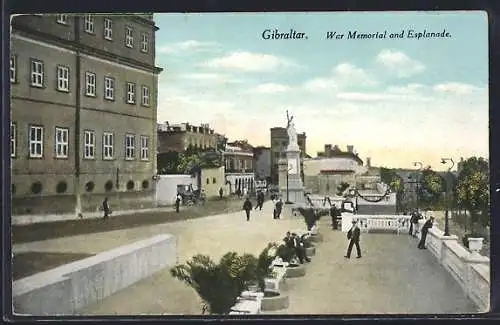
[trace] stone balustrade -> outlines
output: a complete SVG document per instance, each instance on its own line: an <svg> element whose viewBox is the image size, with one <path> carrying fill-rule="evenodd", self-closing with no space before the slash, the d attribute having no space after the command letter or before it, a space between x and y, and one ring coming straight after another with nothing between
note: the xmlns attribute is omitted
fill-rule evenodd
<svg viewBox="0 0 500 325"><path fill-rule="evenodd" d="M428 249L461 286L465 294L477 307L481 312L485 312L489 310L490 302L490 261L488 257L483 256L476 252L471 252L460 244L456 235L444 236L444 232L439 229L434 225L429 231L426 240L426 245ZM423 222L419 222L420 228ZM421 237L421 231L418 236Z"/></svg>
<svg viewBox="0 0 500 325"><path fill-rule="evenodd" d="M349 213L342 213L342 231L347 233L352 226L352 220L358 221L358 226L362 232L368 232L376 230L381 231L393 231L399 234L402 232L408 233L410 225L409 221L411 216L401 215L356 215Z"/></svg>

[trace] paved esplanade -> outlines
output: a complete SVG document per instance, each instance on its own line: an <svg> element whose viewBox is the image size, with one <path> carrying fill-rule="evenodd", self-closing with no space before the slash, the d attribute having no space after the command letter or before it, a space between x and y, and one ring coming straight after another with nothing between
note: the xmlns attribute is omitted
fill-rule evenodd
<svg viewBox="0 0 500 325"><path fill-rule="evenodd" d="M328 217L323 217L320 223L320 232L324 235L325 241L318 244L316 255L307 267L306 277L287 280L289 284L290 305L288 309L272 312L276 314L342 314L391 313L465 313L476 311L453 278L439 265L430 252L416 249L417 242L405 234L362 234L361 241L363 258L346 260L344 256L347 243L344 232L330 230ZM111 232L63 238L34 243L15 245L14 251L47 251L88 252L95 253L161 233L172 233L178 237L179 262L183 262L197 253L208 254L216 260L229 250L258 254L270 241L280 241L287 230L304 229L304 222L300 219L272 220L272 203L266 202L263 211L253 211L250 222L245 221L244 211L234 213ZM142 313L200 314L200 302L195 291L170 276L169 271L165 270L83 310L81 314L136 315Z"/></svg>

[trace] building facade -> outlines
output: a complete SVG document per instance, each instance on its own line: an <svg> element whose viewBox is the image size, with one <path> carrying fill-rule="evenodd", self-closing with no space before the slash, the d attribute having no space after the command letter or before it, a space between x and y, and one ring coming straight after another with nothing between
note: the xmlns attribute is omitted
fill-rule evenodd
<svg viewBox="0 0 500 325"><path fill-rule="evenodd" d="M238 189L243 193L245 190L251 193L255 191L255 176L253 158L253 147L245 141L235 141L227 144L223 153L223 157L225 169L225 180L231 194L236 193Z"/></svg>
<svg viewBox="0 0 500 325"><path fill-rule="evenodd" d="M161 153L171 151L183 152L190 146L203 149L211 149L209 148L218 149L221 145L221 138L225 137L214 132L214 129L210 128L209 124L204 124L196 126L189 123L171 124L166 122L163 124L158 124L157 130L158 132L158 152Z"/></svg>
<svg viewBox="0 0 500 325"><path fill-rule="evenodd" d="M333 195L337 194L337 189L341 183L346 183L353 187L360 189L376 188L376 184L380 181L379 171L371 167L370 158L367 158L367 163L365 166L352 145L348 145L346 151L342 151L337 145L333 147L327 143L324 152L319 152L317 158L304 159L304 185L308 191L313 193Z"/></svg>
<svg viewBox="0 0 500 325"><path fill-rule="evenodd" d="M288 138L287 129L282 127L275 127L270 129L271 158L271 184L278 184L279 172L279 168L278 163L280 158L286 158L286 149L288 145ZM299 147L301 151L301 160L307 156L306 149L306 141L307 137L305 132L297 134L297 139ZM301 173L303 179L303 165L301 162Z"/></svg>
<svg viewBox="0 0 500 325"><path fill-rule="evenodd" d="M271 170L272 166L271 157L271 148L267 147L260 146L254 148L254 153L255 179L258 181L265 181L265 185L266 184L270 183L271 179Z"/></svg>
<svg viewBox="0 0 500 325"><path fill-rule="evenodd" d="M155 33L158 29L155 25L152 14L110 15L78 14L80 15L59 14L55 15L27 15L15 17L12 22L10 69L11 93L11 150L13 214L94 211L101 203L104 196L108 196L115 209L121 208L121 199L146 198L153 195L153 176L156 170L156 120L158 76L162 69L155 67Z"/></svg>

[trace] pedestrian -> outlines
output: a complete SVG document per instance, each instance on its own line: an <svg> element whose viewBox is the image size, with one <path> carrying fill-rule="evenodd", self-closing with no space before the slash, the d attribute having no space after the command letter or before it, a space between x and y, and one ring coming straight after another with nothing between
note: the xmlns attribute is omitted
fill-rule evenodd
<svg viewBox="0 0 500 325"><path fill-rule="evenodd" d="M336 206L333 204L330 209L330 214L332 222L332 228L333 230L337 230L338 228L338 224L337 220L338 212Z"/></svg>
<svg viewBox="0 0 500 325"><path fill-rule="evenodd" d="M419 243L418 246L419 249L426 249L425 244L426 239L428 232L428 230L432 227L434 218L431 216L424 224L422 227L421 232L421 238Z"/></svg>
<svg viewBox="0 0 500 325"><path fill-rule="evenodd" d="M282 211L283 203L281 198L279 198L276 202L274 211L274 219L280 219L280 216Z"/></svg>
<svg viewBox="0 0 500 325"><path fill-rule="evenodd" d="M180 193L177 193L175 201L175 209L178 214L179 212L180 204L182 200L182 197Z"/></svg>
<svg viewBox="0 0 500 325"><path fill-rule="evenodd" d="M252 209L252 204L249 198L247 196L246 198L243 205L243 210L245 210L246 214L247 221L251 220L250 219L250 213Z"/></svg>
<svg viewBox="0 0 500 325"><path fill-rule="evenodd" d="M414 210L411 214L410 220L410 224L409 235L411 236L415 236L414 232L416 232L416 228L418 227L418 217L415 211Z"/></svg>
<svg viewBox="0 0 500 325"><path fill-rule="evenodd" d="M348 240L350 240L346 255L343 257L348 258L350 258L351 252L354 245L356 246L357 254L357 258L361 258L361 249L359 244L360 238L360 230L355 219L352 222L352 228L348 231L347 236Z"/></svg>
<svg viewBox="0 0 500 325"><path fill-rule="evenodd" d="M221 200L223 197L223 189L221 186L219 190L219 196Z"/></svg>
<svg viewBox="0 0 500 325"><path fill-rule="evenodd" d="M204 203L205 205L206 199L206 194L204 190L202 190L200 194L200 199L203 205Z"/></svg>
<svg viewBox="0 0 500 325"><path fill-rule="evenodd" d="M112 212L110 208L108 197L105 197L105 198L102 204L102 208L104 213L104 215L103 219L107 219Z"/></svg>
<svg viewBox="0 0 500 325"><path fill-rule="evenodd" d="M259 190L256 195L257 203L255 207L255 209L256 211L259 207L259 210L262 210L262 208L264 200L264 196L262 192L262 191Z"/></svg>
<svg viewBox="0 0 500 325"><path fill-rule="evenodd" d="M248 193L248 190L245 186L243 189L243 196L247 197Z"/></svg>

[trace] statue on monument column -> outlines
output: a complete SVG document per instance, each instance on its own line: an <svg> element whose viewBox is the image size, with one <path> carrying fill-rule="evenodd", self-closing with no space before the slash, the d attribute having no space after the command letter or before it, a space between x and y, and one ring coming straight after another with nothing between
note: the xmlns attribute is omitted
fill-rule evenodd
<svg viewBox="0 0 500 325"><path fill-rule="evenodd" d="M287 131L289 139L289 146L292 147L296 147L298 146L297 133L295 129L295 128L293 120L293 116L289 116L289 115L287 110Z"/></svg>

